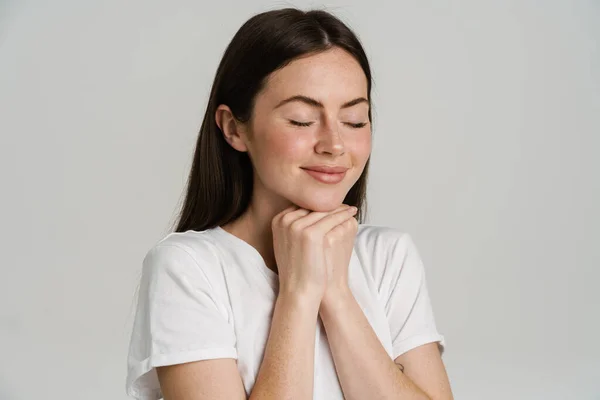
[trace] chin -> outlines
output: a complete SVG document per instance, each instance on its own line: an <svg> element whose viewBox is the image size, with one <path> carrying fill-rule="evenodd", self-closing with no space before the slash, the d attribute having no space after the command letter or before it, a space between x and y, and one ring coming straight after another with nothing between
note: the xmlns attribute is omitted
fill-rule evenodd
<svg viewBox="0 0 600 400"><path fill-rule="evenodd" d="M345 197L346 196L336 197L334 198L323 198L319 199L314 197L312 198L303 197L295 200L294 203L298 206L305 209L318 212L329 212L334 210L341 205Z"/></svg>

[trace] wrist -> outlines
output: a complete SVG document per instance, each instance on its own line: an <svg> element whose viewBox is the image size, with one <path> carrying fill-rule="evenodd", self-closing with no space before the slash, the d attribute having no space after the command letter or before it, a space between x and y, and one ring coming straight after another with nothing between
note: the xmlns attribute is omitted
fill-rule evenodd
<svg viewBox="0 0 600 400"><path fill-rule="evenodd" d="M328 287L322 300L319 309L320 313L325 314L329 314L336 313L342 311L349 303L354 300L354 296L350 288L346 285L342 285L340 286L334 286Z"/></svg>
<svg viewBox="0 0 600 400"><path fill-rule="evenodd" d="M291 307L295 309L301 310L305 310L308 312L317 312L319 308L321 298L316 294L305 292L284 290L280 290L277 297L277 302L287 307Z"/></svg>

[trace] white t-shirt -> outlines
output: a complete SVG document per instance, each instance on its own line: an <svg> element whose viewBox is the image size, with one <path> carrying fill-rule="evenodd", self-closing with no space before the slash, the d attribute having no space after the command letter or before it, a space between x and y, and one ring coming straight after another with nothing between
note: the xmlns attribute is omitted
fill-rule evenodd
<svg viewBox="0 0 600 400"><path fill-rule="evenodd" d="M127 394L139 399L154 400L162 397L155 367L207 359L235 358L247 395L251 392L260 367L269 332L272 315L279 285L278 275L268 268L259 252L245 241L218 227L202 231L191 231L169 234L150 249L143 261L141 282L129 351L126 387ZM437 341L442 352L445 345L444 337L437 332L426 283L423 264L410 236L392 228L360 223L349 267L349 286L380 341L392 359L420 345ZM322 323L319 318L316 331L314 382L314 399L329 400L344 399Z"/></svg>

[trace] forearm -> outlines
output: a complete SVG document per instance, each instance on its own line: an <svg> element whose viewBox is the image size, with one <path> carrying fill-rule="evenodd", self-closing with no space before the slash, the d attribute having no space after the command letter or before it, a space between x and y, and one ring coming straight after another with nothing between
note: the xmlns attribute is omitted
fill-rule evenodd
<svg viewBox="0 0 600 400"><path fill-rule="evenodd" d="M401 371L387 353L366 318L349 288L335 297L335 301L330 301L319 310L327 335L339 380L346 400L371 399L425 400L430 398L405 375Z"/></svg>
<svg viewBox="0 0 600 400"><path fill-rule="evenodd" d="M275 305L270 332L261 366L249 400L274 399L280 400L291 399L307 400L313 398L314 364L314 357L315 335L319 306L318 302L307 300L294 295L280 294Z"/></svg>

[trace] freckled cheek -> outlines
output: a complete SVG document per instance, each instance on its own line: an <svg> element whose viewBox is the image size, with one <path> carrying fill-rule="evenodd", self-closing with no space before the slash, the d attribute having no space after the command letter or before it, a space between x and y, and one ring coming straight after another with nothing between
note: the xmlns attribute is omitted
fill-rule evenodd
<svg viewBox="0 0 600 400"><path fill-rule="evenodd" d="M350 152L354 155L356 163L364 163L368 158L371 152L371 137L369 133L369 135L365 134L365 135L356 136L351 140L346 143L346 145Z"/></svg>
<svg viewBox="0 0 600 400"><path fill-rule="evenodd" d="M288 136L284 134L278 137L273 139L270 146L273 156L288 162L301 161L306 158L306 154L311 148L311 142L305 138Z"/></svg>

